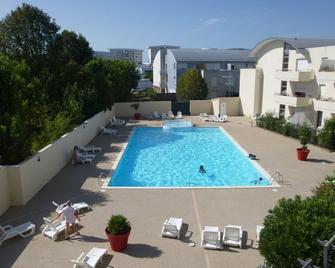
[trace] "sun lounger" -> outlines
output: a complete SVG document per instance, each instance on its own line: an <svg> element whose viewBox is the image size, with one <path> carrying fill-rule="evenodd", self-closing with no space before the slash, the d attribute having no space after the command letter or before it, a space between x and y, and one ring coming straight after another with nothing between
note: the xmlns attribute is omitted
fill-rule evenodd
<svg viewBox="0 0 335 268"><path fill-rule="evenodd" d="M221 249L223 248L221 242L221 232L219 231L219 227L215 226L205 226L205 228L202 232L201 241L201 246L207 249Z"/></svg>
<svg viewBox="0 0 335 268"><path fill-rule="evenodd" d="M34 234L35 232L35 224L34 224L30 222L27 222L25 223L14 227L10 225L2 226L0 224L0 247L4 241L14 237L16 236L20 236L24 238Z"/></svg>
<svg viewBox="0 0 335 268"><path fill-rule="evenodd" d="M167 117L166 113L162 113L161 117L163 120L168 119L168 115Z"/></svg>
<svg viewBox="0 0 335 268"><path fill-rule="evenodd" d="M101 147L97 147L93 145L88 145L90 146L83 147L79 147L79 151L83 151L88 153L91 152L101 152L102 150L102 148Z"/></svg>
<svg viewBox="0 0 335 268"><path fill-rule="evenodd" d="M260 239L260 234L262 230L264 227L263 225L257 225L256 228L256 238L257 246L258 246Z"/></svg>
<svg viewBox="0 0 335 268"><path fill-rule="evenodd" d="M82 164L87 163L91 164L93 162L93 158L87 157L83 155L81 155L78 153L76 160L77 163L81 163Z"/></svg>
<svg viewBox="0 0 335 268"><path fill-rule="evenodd" d="M176 118L178 119L182 119L183 118L182 113L183 112L179 111L178 110Z"/></svg>
<svg viewBox="0 0 335 268"><path fill-rule="evenodd" d="M126 121L121 119L119 119L114 116L113 116L111 120L110 121L111 125L114 126L121 126L126 124Z"/></svg>
<svg viewBox="0 0 335 268"><path fill-rule="evenodd" d="M73 202L72 207L79 212L83 209L88 210L90 210L90 206L87 203L83 202L77 202L79 203L74 203ZM58 204L54 201L52 201L53 205L57 206L56 207L56 212L60 214L61 212L62 214L63 207L64 209L67 205L66 203L60 204Z"/></svg>
<svg viewBox="0 0 335 268"><path fill-rule="evenodd" d="M158 112L156 111L154 111L153 116L154 119L160 119L161 118Z"/></svg>
<svg viewBox="0 0 335 268"><path fill-rule="evenodd" d="M175 117L172 111L168 111L168 118L170 119L174 119Z"/></svg>
<svg viewBox="0 0 335 268"><path fill-rule="evenodd" d="M200 119L204 122L210 121L210 118L207 113L200 113Z"/></svg>
<svg viewBox="0 0 335 268"><path fill-rule="evenodd" d="M94 161L96 156L97 155L91 154L86 153L88 152L81 152L83 153L78 153L79 158L80 157L87 158L92 158Z"/></svg>
<svg viewBox="0 0 335 268"><path fill-rule="evenodd" d="M223 242L223 244L230 246L236 246L242 248L242 237L243 231L241 226L232 225L228 225L224 227Z"/></svg>
<svg viewBox="0 0 335 268"><path fill-rule="evenodd" d="M107 253L107 249L93 247L86 255L83 251L81 254L76 260L71 260L72 263L74 263L73 268L84 267L91 267L93 268L97 266L97 265L101 260L103 256Z"/></svg>
<svg viewBox="0 0 335 268"><path fill-rule="evenodd" d="M59 233L65 230L66 226L65 220L60 221L56 220L57 221L52 221L44 217L43 216L43 220L46 225L43 230L42 233L44 235L50 238L55 241L57 238Z"/></svg>
<svg viewBox="0 0 335 268"><path fill-rule="evenodd" d="M118 132L117 131L116 129L108 128L102 128L102 135L106 134L110 135L114 135Z"/></svg>
<svg viewBox="0 0 335 268"><path fill-rule="evenodd" d="M163 236L169 237L173 237L179 239L180 239L180 233L183 222L183 219L179 218L171 217L169 219L164 222L161 234Z"/></svg>

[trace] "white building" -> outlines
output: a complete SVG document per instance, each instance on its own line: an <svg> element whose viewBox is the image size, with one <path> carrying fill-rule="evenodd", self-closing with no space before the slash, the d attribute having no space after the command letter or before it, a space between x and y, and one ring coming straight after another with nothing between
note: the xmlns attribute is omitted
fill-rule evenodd
<svg viewBox="0 0 335 268"><path fill-rule="evenodd" d="M255 59L248 56L250 51L246 49L168 49L165 58L165 67L166 71L162 73L162 56L159 51L155 58L153 66L153 82L154 88L160 88L162 92L171 93L176 93L177 83L178 79L190 68L195 68L201 70L202 73L209 90L207 98L212 98L224 96L239 96L239 70L242 68L254 68Z"/></svg>
<svg viewBox="0 0 335 268"><path fill-rule="evenodd" d="M158 52L161 50L165 51L165 54L167 49L176 49L180 48L179 46L169 45L159 45L155 46L149 46L147 47L148 55L148 63L152 65L155 58Z"/></svg>
<svg viewBox="0 0 335 268"><path fill-rule="evenodd" d="M308 122L316 126L323 125L324 120L335 114L335 40L319 39L283 38L270 38L262 41L251 51L250 56L256 57L256 69L241 70L240 83L240 97L243 114L247 116L254 116L259 113L263 114L269 112L273 113L281 117L286 118L293 123L300 124L304 122Z"/></svg>
<svg viewBox="0 0 335 268"><path fill-rule="evenodd" d="M114 49L109 49L109 51L95 51L94 54L97 57L99 57L114 60L124 60L133 62L137 65L143 64L142 63L142 58L143 50L139 49L125 48L112 48Z"/></svg>

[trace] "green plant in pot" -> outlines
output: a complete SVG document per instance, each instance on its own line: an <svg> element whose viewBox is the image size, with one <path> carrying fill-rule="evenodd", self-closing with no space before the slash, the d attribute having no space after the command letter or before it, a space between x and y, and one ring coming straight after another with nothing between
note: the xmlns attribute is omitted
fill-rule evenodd
<svg viewBox="0 0 335 268"><path fill-rule="evenodd" d="M304 125L300 127L298 133L301 146L300 148L297 148L297 152L298 160L305 161L306 161L307 158L310 151L307 147L307 143L309 142L311 134L311 130L308 126L304 124Z"/></svg>
<svg viewBox="0 0 335 268"><path fill-rule="evenodd" d="M122 215L112 215L108 222L108 224L105 230L112 249L112 250L117 251L119 252L123 250L127 247L129 235L131 230L131 227L129 222L127 218Z"/></svg>
<svg viewBox="0 0 335 268"><path fill-rule="evenodd" d="M140 120L141 118L141 114L136 112L139 108L140 104L138 103L134 103L130 105L135 111L134 115L134 119L136 120Z"/></svg>

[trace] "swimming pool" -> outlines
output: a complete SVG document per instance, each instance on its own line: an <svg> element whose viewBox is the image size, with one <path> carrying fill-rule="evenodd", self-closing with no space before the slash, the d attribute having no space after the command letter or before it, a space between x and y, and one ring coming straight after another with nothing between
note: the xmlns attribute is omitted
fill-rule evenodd
<svg viewBox="0 0 335 268"><path fill-rule="evenodd" d="M195 127L183 128L170 128L166 130L156 127L149 127L147 128L135 128L124 152L110 181L109 186L116 187L214 187L237 186L268 186L271 184L265 171L246 156L246 154L224 130L220 128L199 128ZM207 173L200 173L198 168L202 165ZM262 178L261 182L258 178Z"/></svg>

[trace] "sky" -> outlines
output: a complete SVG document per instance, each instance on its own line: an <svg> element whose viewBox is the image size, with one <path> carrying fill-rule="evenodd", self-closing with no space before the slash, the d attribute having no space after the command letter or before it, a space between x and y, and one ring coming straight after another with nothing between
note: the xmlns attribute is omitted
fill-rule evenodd
<svg viewBox="0 0 335 268"><path fill-rule="evenodd" d="M335 39L334 15L335 5L335 0L196 0L98 0L33 0L29 1L9 0L0 0L0 19L2 19L9 13L24 2L38 7L51 16L62 29L72 30L85 36L93 49L105 51L110 48L139 48L145 50L143 59L147 59L146 46L164 44L181 46L187 48L252 48L259 42L266 38L275 36L286 37L302 37Z"/></svg>

